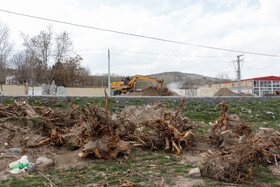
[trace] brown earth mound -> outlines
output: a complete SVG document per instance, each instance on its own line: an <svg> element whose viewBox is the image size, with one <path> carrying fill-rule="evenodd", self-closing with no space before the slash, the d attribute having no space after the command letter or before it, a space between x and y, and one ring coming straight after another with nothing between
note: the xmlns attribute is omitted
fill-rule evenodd
<svg viewBox="0 0 280 187"><path fill-rule="evenodd" d="M139 92L133 92L126 95L137 96L177 96L178 94L169 90L168 88L163 88L161 91L157 90L157 87L149 87L144 89Z"/></svg>
<svg viewBox="0 0 280 187"><path fill-rule="evenodd" d="M238 94L234 92L227 88L221 88L219 91L214 94L214 96L253 96L253 94L248 94L242 93Z"/></svg>
<svg viewBox="0 0 280 187"><path fill-rule="evenodd" d="M279 98L280 95L274 94L265 94L262 96L267 97L269 97L274 96L272 97L278 96Z"/></svg>

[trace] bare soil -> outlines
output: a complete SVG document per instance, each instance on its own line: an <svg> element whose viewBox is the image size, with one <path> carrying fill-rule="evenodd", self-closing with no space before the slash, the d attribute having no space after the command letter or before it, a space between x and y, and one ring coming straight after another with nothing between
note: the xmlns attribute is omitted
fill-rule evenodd
<svg viewBox="0 0 280 187"><path fill-rule="evenodd" d="M221 88L219 91L214 94L214 96L254 96L253 94L249 94L243 93L238 94L234 92L227 88Z"/></svg>
<svg viewBox="0 0 280 187"><path fill-rule="evenodd" d="M161 90L157 90L157 87L150 87L146 88L138 92L133 92L125 95L136 96L178 96L178 94L169 90L168 88L164 88Z"/></svg>

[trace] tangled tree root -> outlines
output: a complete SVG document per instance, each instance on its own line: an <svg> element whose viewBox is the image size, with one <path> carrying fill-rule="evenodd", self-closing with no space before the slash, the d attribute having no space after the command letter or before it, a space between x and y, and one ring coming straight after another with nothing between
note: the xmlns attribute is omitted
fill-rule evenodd
<svg viewBox="0 0 280 187"><path fill-rule="evenodd" d="M175 113L168 112L164 109L162 110L161 106L157 105L154 107L158 110L155 111L161 111L160 115L154 112L153 116L157 116L157 118L148 120L142 122L137 124L137 128L132 136L129 138L137 142L137 146L141 145L143 147L154 150L160 150L158 149L176 151L176 154L180 154L184 148L188 148L194 144L194 137L195 133L191 131L197 127L197 125L191 122L188 118L178 114L184 105L184 99L182 99L179 107ZM138 114L142 116L144 114Z"/></svg>
<svg viewBox="0 0 280 187"><path fill-rule="evenodd" d="M249 179L252 174L251 169L246 169L261 163L262 164L277 164L280 159L280 139L279 132L272 129L261 129L255 134L253 134L251 128L246 125L237 115L227 115L228 106L223 102L216 106L223 106L223 110L221 116L211 128L211 143L219 147L221 152L214 154L208 159L204 165L203 172L204 176L218 180L229 182L243 182Z"/></svg>

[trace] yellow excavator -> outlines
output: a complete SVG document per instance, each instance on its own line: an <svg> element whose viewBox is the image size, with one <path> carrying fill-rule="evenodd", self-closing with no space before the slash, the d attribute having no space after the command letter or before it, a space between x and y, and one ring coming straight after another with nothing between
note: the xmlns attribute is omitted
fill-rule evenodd
<svg viewBox="0 0 280 187"><path fill-rule="evenodd" d="M113 95L117 95L129 93L134 91L135 85L137 79L145 80L149 81L156 82L158 83L158 87L156 88L160 91L162 89L164 80L163 79L159 80L158 81L157 77L147 76L140 75L136 75L130 79L131 78L127 77L122 81L120 82L112 82L111 85L112 93Z"/></svg>

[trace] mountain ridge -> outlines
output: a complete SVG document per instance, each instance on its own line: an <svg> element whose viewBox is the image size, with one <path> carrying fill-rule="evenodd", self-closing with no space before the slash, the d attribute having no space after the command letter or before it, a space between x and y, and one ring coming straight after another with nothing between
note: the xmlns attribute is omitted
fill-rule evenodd
<svg viewBox="0 0 280 187"><path fill-rule="evenodd" d="M181 84L181 87L189 88L193 88L202 86L205 84L211 84L224 82L229 80L227 79L223 79L206 76L198 74L190 73L185 73L177 71L173 71L171 72L166 72L150 74L149 76L153 76L158 78L159 79L164 79L165 83L168 84L178 82Z"/></svg>

